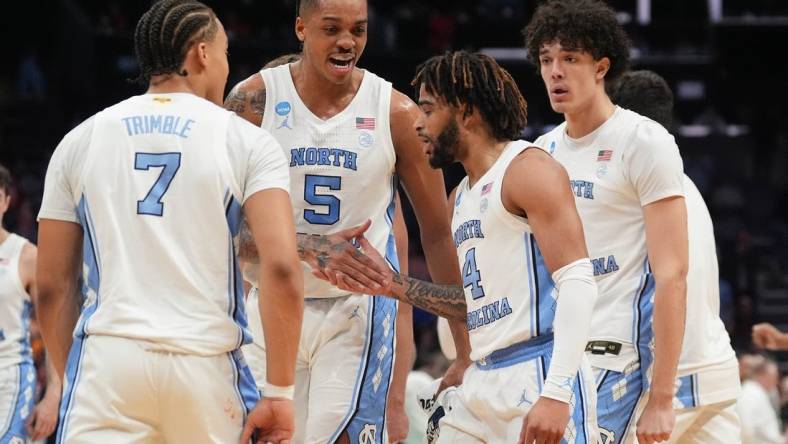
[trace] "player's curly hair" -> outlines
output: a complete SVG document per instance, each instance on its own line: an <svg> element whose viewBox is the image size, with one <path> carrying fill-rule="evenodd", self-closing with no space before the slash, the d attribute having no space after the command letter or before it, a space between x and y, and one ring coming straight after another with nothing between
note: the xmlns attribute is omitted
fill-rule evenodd
<svg viewBox="0 0 788 444"><path fill-rule="evenodd" d="M136 81L147 84L153 76L172 74L183 76L189 75L182 67L186 54L193 43L200 41L209 41L213 39L218 29L215 13L211 8L200 2L192 0L159 0L138 20L134 36L135 53L140 69L140 73Z"/></svg>
<svg viewBox="0 0 788 444"><path fill-rule="evenodd" d="M12 189L13 184L13 180L11 175L8 169L0 163L0 190L3 190L5 192L6 196L10 194Z"/></svg>
<svg viewBox="0 0 788 444"><path fill-rule="evenodd" d="M629 71L620 76L614 83L604 85L612 102L624 108L634 111L659 123L667 129L671 129L674 99L673 93L664 78L652 71L643 70Z"/></svg>
<svg viewBox="0 0 788 444"><path fill-rule="evenodd" d="M430 94L438 96L452 106L468 105L468 112L478 111L489 126L494 137L499 140L511 140L519 138L527 123L527 104L511 75L492 58L480 53L470 53L463 50L432 57L420 65L414 78L411 83L418 93L423 84Z"/></svg>
<svg viewBox="0 0 788 444"><path fill-rule="evenodd" d="M628 69L629 61L630 40L616 17L615 11L601 0L551 0L538 7L528 25L524 28L525 46L530 58L539 66L539 52L543 45L558 41L564 49L586 51L596 60L606 57L610 59L610 67L605 78L606 82L614 80Z"/></svg>

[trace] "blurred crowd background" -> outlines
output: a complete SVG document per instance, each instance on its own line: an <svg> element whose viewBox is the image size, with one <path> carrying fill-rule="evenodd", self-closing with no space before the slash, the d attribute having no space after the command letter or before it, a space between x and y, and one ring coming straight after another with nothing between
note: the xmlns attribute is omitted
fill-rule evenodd
<svg viewBox="0 0 788 444"><path fill-rule="evenodd" d="M788 2L776 0L610 0L633 41L633 68L653 70L667 79L676 97L673 133L683 154L685 169L705 197L714 221L720 267L721 315L741 356L754 352L749 331L754 323L766 321L788 331L788 132L785 43L788 39ZM35 241L37 212L40 204L45 169L54 147L65 133L89 115L143 89L127 80L137 75L131 40L135 24L150 2L91 0L29 0L6 5L0 24L6 42L0 74L0 162L11 170L17 184L11 208L4 222L6 227ZM532 140L562 120L550 107L535 65L527 60L520 33L539 2L530 0L370 0L369 45L359 64L390 80L400 90L413 96L409 83L419 62L448 49L479 50L494 56L517 80L529 104L529 125L523 137ZM300 50L293 31L295 0L206 0L220 15L230 38L230 76L228 88L278 55ZM417 366L437 373L444 364L437 349L434 317L418 311L414 319L418 352ZM405 201L410 238L410 274L428 278L419 242L418 225ZM463 175L459 165L446 171L447 186L453 187ZM788 374L788 353L770 354L783 374ZM782 405L788 397L786 382Z"/></svg>

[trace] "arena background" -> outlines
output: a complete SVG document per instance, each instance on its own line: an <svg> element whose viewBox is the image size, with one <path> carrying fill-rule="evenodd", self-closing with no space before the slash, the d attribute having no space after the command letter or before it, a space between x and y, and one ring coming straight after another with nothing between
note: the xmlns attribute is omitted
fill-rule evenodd
<svg viewBox="0 0 788 444"><path fill-rule="evenodd" d="M788 40L788 2L777 0L611 0L633 41L633 68L654 70L667 79L676 97L674 132L684 159L685 170L703 193L714 220L720 266L721 313L738 353L752 352L750 329L754 322L769 321L788 331L788 119L786 112L788 67L785 45ZM34 240L45 169L52 151L65 133L93 113L143 89L126 81L136 75L131 36L137 19L150 3L145 1L57 0L31 0L6 3L0 22L5 44L0 79L0 162L10 168L18 186L4 226ZM532 140L561 120L551 109L535 66L526 60L520 33L538 3L534 1L496 0L388 1L370 0L369 44L359 64L392 81L397 89L413 96L409 83L416 65L428 57L448 49L482 50L496 57L516 78L529 104L529 125L523 137ZM228 88L276 56L299 49L293 31L295 8L292 0L206 0L220 15L230 38L230 76ZM418 355L416 367L441 367L432 315L417 311L415 320ZM410 236L411 275L427 277L415 220L405 202ZM463 175L460 166L446 170L446 186L453 187ZM776 354L784 374L788 369L788 354ZM12 3L17 13L9 13Z"/></svg>

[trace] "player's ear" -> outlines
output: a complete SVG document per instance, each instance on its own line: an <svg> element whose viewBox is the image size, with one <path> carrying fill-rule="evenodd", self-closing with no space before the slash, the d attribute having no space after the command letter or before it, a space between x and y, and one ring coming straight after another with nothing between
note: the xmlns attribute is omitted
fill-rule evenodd
<svg viewBox="0 0 788 444"><path fill-rule="evenodd" d="M597 61L596 62L596 76L597 80L602 80L610 69L611 62L608 57L604 57Z"/></svg>
<svg viewBox="0 0 788 444"><path fill-rule="evenodd" d="M459 108L459 112L461 117L461 122L463 126L467 127L473 124L478 117L480 113L476 112L472 106L468 104L461 104Z"/></svg>
<svg viewBox="0 0 788 444"><path fill-rule="evenodd" d="M305 38L305 23L303 18L299 16L296 18L295 27L295 32L298 39L301 43L303 43Z"/></svg>
<svg viewBox="0 0 788 444"><path fill-rule="evenodd" d="M208 63L208 46L207 42L202 42L202 41L194 44L188 51L184 61L184 66L191 57L201 69L205 69Z"/></svg>

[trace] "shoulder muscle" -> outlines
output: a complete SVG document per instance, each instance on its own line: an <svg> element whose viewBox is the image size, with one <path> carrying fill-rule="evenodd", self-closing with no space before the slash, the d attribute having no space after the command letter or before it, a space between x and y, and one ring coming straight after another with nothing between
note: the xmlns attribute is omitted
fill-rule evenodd
<svg viewBox="0 0 788 444"><path fill-rule="evenodd" d="M266 88L262 77L259 73L255 73L246 79L238 83L230 92L225 100L224 105L225 108L235 113L259 127L262 124L266 101Z"/></svg>

